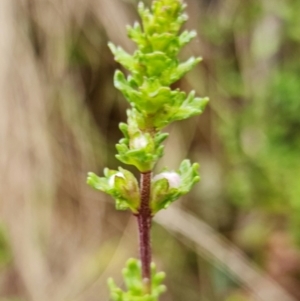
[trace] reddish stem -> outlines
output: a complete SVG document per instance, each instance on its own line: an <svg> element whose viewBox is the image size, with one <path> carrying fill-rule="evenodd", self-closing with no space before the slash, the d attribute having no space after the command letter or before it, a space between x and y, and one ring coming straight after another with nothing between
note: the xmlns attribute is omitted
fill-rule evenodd
<svg viewBox="0 0 300 301"><path fill-rule="evenodd" d="M142 267L142 277L147 291L150 292L151 274L151 246L150 235L151 223L152 219L150 207L150 199L151 177L151 171L147 172L141 174L140 185L141 205L137 216L138 222L139 238L139 242L140 256Z"/></svg>

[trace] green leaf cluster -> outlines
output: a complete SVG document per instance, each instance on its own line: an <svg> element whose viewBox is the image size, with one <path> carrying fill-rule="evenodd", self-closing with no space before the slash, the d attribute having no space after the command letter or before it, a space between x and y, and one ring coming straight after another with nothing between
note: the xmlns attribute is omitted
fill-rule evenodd
<svg viewBox="0 0 300 301"><path fill-rule="evenodd" d="M144 132L141 130L139 128L134 115L133 115L131 110L128 110L128 124L122 123L120 125L120 130L123 132L124 136L116 146L119 154L116 157L122 162L129 165L133 165L137 167L141 172L145 172L151 170L154 166L155 162L163 155L163 147L162 143L168 136L168 134L159 132L154 133L148 132Z"/></svg>
<svg viewBox="0 0 300 301"><path fill-rule="evenodd" d="M137 45L137 49L132 56L121 48L109 43L109 46L115 57L115 60L121 64L125 69L129 70L130 74L127 78L120 70L116 71L114 79L115 87L120 90L131 105L137 120L139 126L143 131L152 128L155 130L159 130L174 121L185 119L202 112L209 99L196 97L194 91L188 94L177 89L173 90L169 86L178 80L186 73L194 67L202 59L193 57L184 62L180 62L177 57L180 50L197 35L195 31L187 32L189 31L180 32L181 27L187 19L187 15L183 12L185 5L179 0L158 0L153 2L152 9L145 8L144 4L140 3L138 8L140 16L142 20L142 26L137 22L131 27L127 27L128 35Z"/></svg>
<svg viewBox="0 0 300 301"><path fill-rule="evenodd" d="M154 214L162 209L166 209L170 204L176 200L181 196L188 193L191 189L200 179L198 172L199 165L197 163L191 164L189 160L184 160L181 164L177 172L170 172L165 170L160 174L156 175L152 180L151 203L150 203L152 214Z"/></svg>
<svg viewBox="0 0 300 301"><path fill-rule="evenodd" d="M169 86L179 79L199 62L201 58L191 58L181 63L177 57L180 50L197 35L194 31L180 31L183 24L188 18L184 12L186 5L180 0L154 0L151 9L145 7L143 3L139 4L138 9L142 24L136 22L133 27L127 26L128 35L137 45L136 51L131 55L121 48L109 43L110 48L115 58L130 73L127 77L120 70L116 71L114 78L115 87L121 91L132 107L127 110L127 123L120 123L120 129L124 136L116 146L118 152L117 159L126 164L135 166L141 172L147 172L152 170L164 151L163 142L169 135L160 131L166 126L174 121L188 118L194 115L202 113L208 99L196 97L194 90L188 94L178 89L173 89ZM119 172L105 169L105 177L100 178L90 172L88 182L93 187L109 194L115 198L117 209L130 209L136 214L140 208L139 189L137 181L131 173L123 169L119 169ZM168 179L162 177L166 173L153 177L151 193L151 207L153 215L158 211L164 208L182 195L188 192L199 179L197 164L192 165L187 161L183 161L178 171L178 177L180 177L180 187L170 187Z"/></svg>
<svg viewBox="0 0 300 301"><path fill-rule="evenodd" d="M165 286L161 284L165 277L165 273L161 272L157 273L155 265L152 262L151 269L152 276L151 279L150 289L151 293L145 292L145 285L142 278L141 273L141 264L139 260L131 258L127 261L126 266L122 271L124 279L127 289L127 291L124 291L117 286L111 277L108 282L111 293L112 300L117 301L157 301L159 296L166 290Z"/></svg>
<svg viewBox="0 0 300 301"><path fill-rule="evenodd" d="M113 170L106 168L104 170L104 177L99 177L95 174L91 172L88 173L87 183L94 188L101 191L105 192L113 197L116 201L116 209L121 210L131 209L133 213L137 213L139 206L140 200L138 183L134 175L130 172L120 167L119 166L119 171Z"/></svg>

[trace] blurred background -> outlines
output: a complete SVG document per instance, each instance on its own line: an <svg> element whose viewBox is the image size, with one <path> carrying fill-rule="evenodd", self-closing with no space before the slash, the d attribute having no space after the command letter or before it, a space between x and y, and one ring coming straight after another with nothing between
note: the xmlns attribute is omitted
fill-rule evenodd
<svg viewBox="0 0 300 301"><path fill-rule="evenodd" d="M183 60L192 55L203 57L204 61L175 85L188 92L194 88L200 96L209 96L211 100L203 115L176 123L167 129L171 134L166 143L166 156L157 167L157 171L166 166L174 170L185 157L200 163L202 180L190 194L159 215L153 225L153 245L154 259L160 269L166 271L168 292L163 295L161 301L277 301L300 300L300 51L300 0L187 0L189 19L185 27L198 30L198 37L180 53ZM129 212L116 212L111 198L88 187L85 182L88 170L101 174L105 166L115 169L122 164L115 159L115 145L122 136L117 123L127 120L125 112L128 105L121 94L113 87L113 74L118 65L106 46L109 40L130 52L134 51L134 45L126 36L125 25L138 20L135 0L0 0L0 301L108 301L107 277L112 276L122 286L121 271L128 257L138 257L136 220Z"/></svg>

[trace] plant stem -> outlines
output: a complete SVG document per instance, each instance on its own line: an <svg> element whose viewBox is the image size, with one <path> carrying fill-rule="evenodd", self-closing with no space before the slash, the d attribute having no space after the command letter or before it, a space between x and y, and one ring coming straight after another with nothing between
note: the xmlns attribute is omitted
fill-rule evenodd
<svg viewBox="0 0 300 301"><path fill-rule="evenodd" d="M151 266L150 268L151 262L151 246L150 237L151 223L152 219L150 207L150 197L151 177L152 171L147 171L149 172L141 173L140 184L141 205L137 217L138 222L139 238L139 244L140 256L142 267L142 277L145 284L145 290L150 293L151 289Z"/></svg>

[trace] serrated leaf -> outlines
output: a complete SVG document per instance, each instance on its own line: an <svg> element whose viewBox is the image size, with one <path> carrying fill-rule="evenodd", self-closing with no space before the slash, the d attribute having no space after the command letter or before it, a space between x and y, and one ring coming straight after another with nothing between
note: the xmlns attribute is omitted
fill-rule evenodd
<svg viewBox="0 0 300 301"><path fill-rule="evenodd" d="M178 65L172 72L170 77L171 83L175 82L182 77L189 71L195 67L201 60L201 58L197 58L191 57L190 59L185 62Z"/></svg>
<svg viewBox="0 0 300 301"><path fill-rule="evenodd" d="M136 70L136 63L135 59L122 48L120 47L116 47L113 43L109 42L108 45L114 55L116 61L118 62L131 72L135 72Z"/></svg>
<svg viewBox="0 0 300 301"><path fill-rule="evenodd" d="M192 39L196 37L197 35L196 31L193 30L189 32L187 31L182 32L179 37L179 43L180 47L182 47L189 43Z"/></svg>

